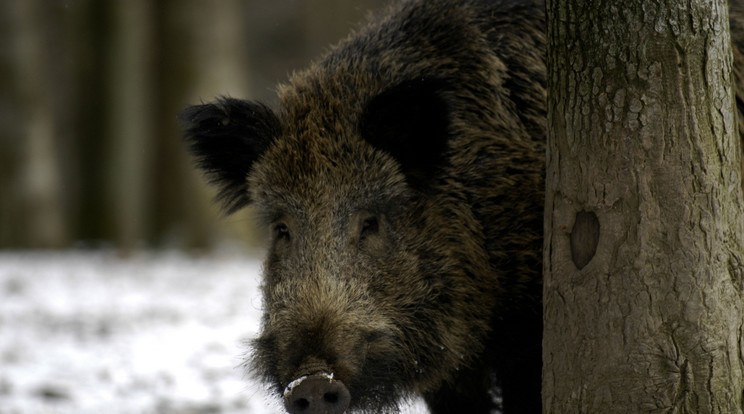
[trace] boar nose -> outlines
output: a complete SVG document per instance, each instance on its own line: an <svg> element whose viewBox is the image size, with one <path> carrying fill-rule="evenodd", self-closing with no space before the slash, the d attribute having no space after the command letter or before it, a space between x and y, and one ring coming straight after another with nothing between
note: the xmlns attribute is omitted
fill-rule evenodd
<svg viewBox="0 0 744 414"><path fill-rule="evenodd" d="M340 381L335 380L326 375L311 375L294 381L285 392L285 407L290 414L340 414L344 413L350 402L350 393L344 384Z"/></svg>

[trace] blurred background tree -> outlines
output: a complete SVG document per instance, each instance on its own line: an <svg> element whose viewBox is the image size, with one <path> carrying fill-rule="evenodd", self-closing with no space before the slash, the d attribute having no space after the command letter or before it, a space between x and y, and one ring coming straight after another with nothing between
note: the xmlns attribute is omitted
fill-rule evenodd
<svg viewBox="0 0 744 414"><path fill-rule="evenodd" d="M182 143L176 116L184 107L222 95L260 100L276 106L275 85L303 67L365 20L368 11L382 8L384 0L218 0L13 0L0 3L0 248L53 248L114 246L124 251L145 247L212 248L226 241L238 241L252 247L259 246L263 234L253 228L249 210L225 218L211 201L213 192L193 168Z"/></svg>

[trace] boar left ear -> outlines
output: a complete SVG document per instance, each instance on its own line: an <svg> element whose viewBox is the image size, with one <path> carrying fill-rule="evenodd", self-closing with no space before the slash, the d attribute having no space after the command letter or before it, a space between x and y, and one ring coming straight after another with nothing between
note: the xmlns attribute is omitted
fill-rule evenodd
<svg viewBox="0 0 744 414"><path fill-rule="evenodd" d="M403 82L374 97L368 102L361 119L360 129L362 137L373 146L390 154L399 162L409 184L418 189L425 189L436 173L445 163L445 153L448 147L449 127L449 107L443 94L447 87L446 81L435 78L421 78Z"/></svg>
<svg viewBox="0 0 744 414"><path fill-rule="evenodd" d="M179 115L184 131L184 139L189 145L190 152L195 156L198 167L206 173L211 183L219 187L218 199L228 215L250 203L248 188L247 177L255 163L279 134L280 126L278 118L268 107L262 104L229 98L223 98L214 103L189 107Z"/></svg>

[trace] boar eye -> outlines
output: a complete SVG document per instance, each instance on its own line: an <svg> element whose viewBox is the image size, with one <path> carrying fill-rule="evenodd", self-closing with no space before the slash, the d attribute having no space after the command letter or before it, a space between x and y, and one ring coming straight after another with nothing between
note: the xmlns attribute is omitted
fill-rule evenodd
<svg viewBox="0 0 744 414"><path fill-rule="evenodd" d="M275 240L280 240L284 239L289 240L290 236L290 234L289 229L287 225L282 223L281 223L274 225L273 231Z"/></svg>
<svg viewBox="0 0 744 414"><path fill-rule="evenodd" d="M368 236L368 235L377 233L379 228L378 221L377 217L369 217L362 222L361 230L360 235L360 240L362 240Z"/></svg>

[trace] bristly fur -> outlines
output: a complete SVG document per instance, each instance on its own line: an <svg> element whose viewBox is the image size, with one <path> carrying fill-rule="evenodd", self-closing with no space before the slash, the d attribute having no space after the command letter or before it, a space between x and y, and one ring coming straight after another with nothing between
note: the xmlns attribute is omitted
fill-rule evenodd
<svg viewBox="0 0 744 414"><path fill-rule="evenodd" d="M228 215L250 203L247 185L247 178L253 164L280 133L279 120L269 108L262 104L224 97L215 103L189 107L179 117L184 130L184 138L189 145L189 149L195 157L198 167L207 173L211 182L220 188L217 198Z"/></svg>

